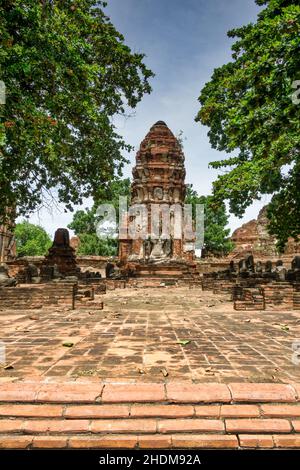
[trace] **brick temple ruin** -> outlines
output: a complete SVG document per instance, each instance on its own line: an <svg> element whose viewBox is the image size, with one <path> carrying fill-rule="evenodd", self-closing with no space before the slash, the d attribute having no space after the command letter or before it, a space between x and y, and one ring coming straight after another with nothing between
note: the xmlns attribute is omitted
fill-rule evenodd
<svg viewBox="0 0 300 470"><path fill-rule="evenodd" d="M219 449L300 448L300 245L290 239L284 254L278 256L275 239L268 234L266 212L264 208L256 219L245 224L233 233L234 249L227 257L195 259L193 236L164 238L160 231L155 237L131 239L126 230L122 231L118 257L77 256L78 239L70 239L68 229L58 228L47 256L15 258L13 233L5 228L1 231L0 298L1 333L0 340L0 448L18 449L49 448L195 449L200 448ZM163 203L172 216L172 206L177 204L182 212L185 193L184 156L180 145L165 123L158 121L150 130L140 147L133 172L132 203L145 205L149 209L144 228L150 229L151 212ZM136 222L136 213L130 213L123 226Z"/></svg>
<svg viewBox="0 0 300 470"><path fill-rule="evenodd" d="M67 229L62 228L56 230L53 243L46 257L28 258L23 258L12 260L7 259L0 267L0 308L11 309L37 309L56 306L64 308L79 309L83 308L94 309L103 309L102 299L95 299L95 294L105 294L106 286L99 272L81 271L76 260L75 250L70 245L69 233Z"/></svg>
<svg viewBox="0 0 300 470"><path fill-rule="evenodd" d="M267 209L263 208L256 219L248 222L234 232L231 238L234 243L234 250L226 257L215 259L211 258L196 260L194 250L195 242L193 230L175 235L176 216L182 220L186 190L184 156L181 145L164 121L158 121L153 125L141 144L136 156L131 193L131 208L120 219L119 257L110 259L96 256L84 257L76 256L79 239L70 239L68 230L61 228L56 231L53 243L46 257L32 257L16 258L14 238L11 230L4 226L0 227L0 252L2 265L0 271L0 307L16 307L36 308L42 305L68 305L73 308L93 305L97 308L102 305L102 299L95 300L95 296L105 294L105 289L184 286L228 293L236 310L299 309L300 277L300 243L289 238L284 254L278 255L275 238L268 233ZM171 237L165 237L162 220L162 210L167 210ZM141 235L134 238L130 236L130 224L136 224ZM159 224L154 232L151 215L156 211L159 215ZM147 208L147 216L139 219L141 205ZM141 236L146 229L147 236Z"/></svg>
<svg viewBox="0 0 300 470"><path fill-rule="evenodd" d="M250 221L244 224L233 232L231 239L234 245L234 249L230 254L230 258L241 258L247 255L252 255L256 258L267 260L271 258L275 261L279 256L279 255L276 245L276 240L275 236L270 235L268 231L268 225L269 221L267 215L267 205L260 210L257 219L250 220ZM283 253L280 257L290 261L292 256L300 252L300 242L290 237L288 240Z"/></svg>
<svg viewBox="0 0 300 470"><path fill-rule="evenodd" d="M180 234L176 234L175 224L183 220L183 210L185 195L186 194L184 156L180 143L163 121L158 121L153 125L141 144L136 156L136 164L133 170L133 179L131 191L131 207L135 205L142 205L147 208L147 214L140 227L141 236L133 239L128 236L128 225L135 222L135 215L126 216L125 225L126 230L122 229L119 244L119 259L122 272L130 278L143 278L148 280L152 279L154 286L156 281L174 278L193 279L196 270L193 233L185 234L181 226ZM163 209L168 212L169 219L170 237L164 237L161 220L157 232L153 235L152 216L156 210L161 218ZM144 230L150 235L145 238L141 237Z"/></svg>
<svg viewBox="0 0 300 470"><path fill-rule="evenodd" d="M284 265L282 260L279 260L275 263L269 260L264 262L259 261L255 262L253 256L251 255L246 258L240 260L236 263L231 261L227 269L203 274L202 285L202 290L211 290L216 293L227 292L234 303L234 310L300 310L300 256L296 256L291 263Z"/></svg>

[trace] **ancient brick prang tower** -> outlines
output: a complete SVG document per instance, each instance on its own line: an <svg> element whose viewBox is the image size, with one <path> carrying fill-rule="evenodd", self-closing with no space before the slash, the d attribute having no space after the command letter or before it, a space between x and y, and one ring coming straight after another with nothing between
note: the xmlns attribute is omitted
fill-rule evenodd
<svg viewBox="0 0 300 470"><path fill-rule="evenodd" d="M158 121L153 125L141 144L136 156L136 165L133 170L133 179L131 195L131 206L137 204L146 205L148 212L148 219L146 223L150 235L148 239L131 239L124 237L120 239L119 254L121 261L140 261L150 263L162 263L170 261L192 260L194 256L194 247L191 239L184 238L183 233L181 237L171 236L168 240L160 235L154 238L151 229L151 215L153 211L153 206L164 205L169 207L170 213L170 227L177 221L178 212L174 214L174 205L181 210L183 219L183 207L186 189L185 178L184 155L180 143L163 121ZM129 215L129 224L132 219Z"/></svg>
<svg viewBox="0 0 300 470"><path fill-rule="evenodd" d="M178 203L183 203L185 196L185 186L184 182L185 178L184 157L180 144L168 127L163 121L159 121L151 127L150 131L142 142L139 150L136 156L136 165L133 170L132 197L132 203L165 203L169 204Z"/></svg>

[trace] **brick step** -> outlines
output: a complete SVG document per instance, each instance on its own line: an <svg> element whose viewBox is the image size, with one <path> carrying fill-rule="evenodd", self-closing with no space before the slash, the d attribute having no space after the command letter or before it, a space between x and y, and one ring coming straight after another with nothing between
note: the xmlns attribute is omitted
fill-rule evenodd
<svg viewBox="0 0 300 470"><path fill-rule="evenodd" d="M183 273L179 271L177 272L170 273L166 272L158 272L156 273L154 272L141 271L137 273L134 278L139 279L153 279L151 278L159 279L163 278L164 279L168 278L169 279L177 279L183 276Z"/></svg>
<svg viewBox="0 0 300 470"><path fill-rule="evenodd" d="M167 383L125 382L118 383L111 381L77 380L73 379L56 381L51 380L11 380L0 382L0 403L4 402L71 403L159 403L189 403L193 404L202 403L280 402L297 402L300 395L300 384L262 383L231 383L227 384L219 383L183 383L171 382Z"/></svg>
<svg viewBox="0 0 300 470"><path fill-rule="evenodd" d="M0 448L181 448L286 448L300 446L300 384L252 384L242 383L228 384L210 383L206 384L180 383L119 383L83 380L55 381L42 381L16 380L9 382L0 383Z"/></svg>
<svg viewBox="0 0 300 470"><path fill-rule="evenodd" d="M82 303L83 304L77 303L76 305L76 309L81 310L103 310L104 304L101 300L100 302L90 301L92 302Z"/></svg>
<svg viewBox="0 0 300 470"><path fill-rule="evenodd" d="M154 277L138 277L136 278L132 278L127 281L127 287L143 288L160 287L172 286L176 286L178 281L175 277L174 279L170 278Z"/></svg>
<svg viewBox="0 0 300 470"><path fill-rule="evenodd" d="M250 404L208 405L156 404L149 403L143 404L123 404L119 405L105 404L88 405L72 404L68 404L64 405L43 403L44 404L28 403L2 403L0 406L0 419L9 417L20 418L49 418L82 419L93 418L97 419L146 418L152 417L159 418L233 418L262 418L266 419L273 418L300 418L300 404L287 404L283 405L275 404Z"/></svg>
<svg viewBox="0 0 300 470"><path fill-rule="evenodd" d="M180 435L119 435L85 436L79 435L75 436L63 435L54 435L50 436L44 435L35 436L31 435L2 435L0 442L0 448L11 449L25 449L36 448L41 449L52 448L62 448L78 449L82 448L91 449L146 449L156 449L160 448L165 449L183 449L187 448L194 449L231 449L238 449L277 448L284 449L293 448L300 449L300 436L292 434L282 435L271 434L269 435L262 434L254 435L240 434L236 436L232 435L204 434L200 435L194 434L182 434Z"/></svg>

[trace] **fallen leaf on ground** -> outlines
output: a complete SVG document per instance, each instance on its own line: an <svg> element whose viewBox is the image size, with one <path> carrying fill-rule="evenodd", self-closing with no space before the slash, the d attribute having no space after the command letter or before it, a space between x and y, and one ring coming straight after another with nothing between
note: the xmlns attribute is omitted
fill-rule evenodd
<svg viewBox="0 0 300 470"><path fill-rule="evenodd" d="M281 328L283 331L289 331L289 327L286 325L282 325Z"/></svg>
<svg viewBox="0 0 300 470"><path fill-rule="evenodd" d="M192 341L188 340L180 340L176 343L179 344L180 344L184 346L190 343Z"/></svg>
<svg viewBox="0 0 300 470"><path fill-rule="evenodd" d="M62 346L67 347L71 347L75 344L71 342L66 342L62 344Z"/></svg>

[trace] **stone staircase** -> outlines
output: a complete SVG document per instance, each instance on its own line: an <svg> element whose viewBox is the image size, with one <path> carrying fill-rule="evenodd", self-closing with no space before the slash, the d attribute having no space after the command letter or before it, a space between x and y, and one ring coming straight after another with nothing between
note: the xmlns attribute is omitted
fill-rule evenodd
<svg viewBox="0 0 300 470"><path fill-rule="evenodd" d="M290 448L300 448L300 384L238 383L231 384L209 383L203 384L187 383L134 383L133 381L117 383L107 380L103 382L98 379L82 379L72 380L49 378L43 381L10 379L0 382L0 448L10 449L49 448L65 448L78 449L82 448L165 449L181 449L190 448L221 449Z"/></svg>
<svg viewBox="0 0 300 470"><path fill-rule="evenodd" d="M126 286L138 288L153 287L184 286L188 285L193 286L201 287L201 280L195 263L169 261L169 263L156 264L148 263L134 263L134 274L127 279Z"/></svg>

